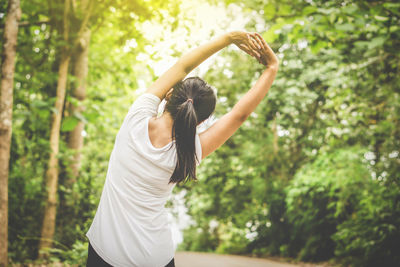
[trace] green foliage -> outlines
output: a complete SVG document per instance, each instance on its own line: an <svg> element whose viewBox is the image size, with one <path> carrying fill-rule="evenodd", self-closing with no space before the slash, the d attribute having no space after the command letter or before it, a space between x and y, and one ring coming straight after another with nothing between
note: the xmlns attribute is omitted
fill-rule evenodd
<svg viewBox="0 0 400 267"><path fill-rule="evenodd" d="M85 235L94 217L104 182L109 158L117 132L127 111L135 98L134 90L137 86L136 76L152 77L146 68L139 67L131 68L137 62L136 57L139 52L143 52L146 43L137 26L151 18L156 21L178 10L176 5L155 0L150 2L136 1L103 1L95 4L89 23L92 33L89 52L89 70L87 86L86 99L82 104L85 108L84 112L70 114L68 109L64 109L60 137L58 201L55 238L49 261L62 261L68 264L84 265L87 251L87 239ZM50 147L49 141L51 117L55 111L54 106L56 95L60 49L65 45L71 45L60 40L64 1L21 1L22 19L24 26L19 27L15 78L13 120L9 184L9 258L12 263L25 263L36 259L45 201L45 179ZM80 173L76 181L71 182L70 167L74 152L67 147L68 135L75 127L80 120L85 123ZM70 37L74 39L84 15L79 10L81 1L76 1L69 21L71 28ZM71 91L77 80L69 74L65 108L70 102L76 105L78 101L71 96ZM130 38L136 40L138 46L123 52L123 47ZM4 25L6 2L0 4L0 26Z"/></svg>
<svg viewBox="0 0 400 267"><path fill-rule="evenodd" d="M187 184L186 204L194 223L184 231L184 241L179 248L185 250L291 257L307 261L334 260L346 266L395 266L399 262L400 218L400 123L400 77L399 73L400 25L400 4L395 1L325 1L227 0L210 7L227 9L227 20L242 16L249 19L245 29L261 32L280 59L279 72L266 98L230 140L202 162L198 170L199 182ZM179 10L187 1L103 1L97 5L89 24L93 31L90 47L86 100L81 104L87 108L81 113L63 113L59 163L59 201L55 241L50 260L82 265L87 253L86 232L94 216L106 175L109 158L117 132L128 109L136 97L135 91L155 79L154 63L161 59L171 62L198 42L197 35L209 26L196 16L198 1L185 11ZM59 59L62 1L22 1L22 21L31 24L19 30L16 64L9 190L9 255L12 262L26 262L36 258L41 226L45 192L44 180L49 150L49 130L55 102ZM264 69L254 59L230 47L221 52L203 77L218 90L217 118L226 113L254 83ZM74 183L69 182L72 151L67 148L68 133L82 120L85 126L80 175ZM71 77L68 82L67 102L77 103L70 91L76 80ZM78 12L71 26L75 31L83 15ZM151 32L145 32L143 25L152 24ZM0 13L5 13L6 4L1 3ZM221 31L231 23L220 23ZM158 44L163 44L159 51L153 51ZM237 5L232 10L228 4Z"/></svg>
<svg viewBox="0 0 400 267"><path fill-rule="evenodd" d="M86 262L88 254L88 242L76 241L69 250L69 248L60 249L56 248L54 248L50 249L51 256L50 261L51 262L61 262L66 265L85 266L86 266Z"/></svg>
<svg viewBox="0 0 400 267"><path fill-rule="evenodd" d="M335 252L336 256L343 258L344 263L351 263L356 266L375 266L379 265L388 266L396 266L400 260L400 256L397 249L400 244L400 230L398 226L400 222L400 207L398 199L398 188L387 188L381 184L374 181L367 185L368 193L363 195L357 204L351 217L338 226L337 231L333 236L337 246Z"/></svg>
<svg viewBox="0 0 400 267"><path fill-rule="evenodd" d="M216 249L219 243L217 236L209 229L209 225L207 223L202 227L190 227L184 230L185 242L178 247L179 250L186 250L197 251L212 252Z"/></svg>
<svg viewBox="0 0 400 267"><path fill-rule="evenodd" d="M399 99L398 53L399 45L399 16L397 3L374 3L359 1L293 1L285 3L274 1L244 1L243 5L261 15L266 23L263 33L271 47L280 54L280 69L267 98L234 136L199 168L200 182L192 186L188 195L189 212L197 223L190 230L215 220L219 223L213 237L207 234L208 246L219 252L253 253L257 255L277 255L311 261L334 259L346 265L363 266L395 266L398 261L398 215L400 184L398 157L400 148ZM226 98L218 105L217 116L225 113L250 86L257 77L258 69L239 55L226 54L229 66L211 68L205 78L217 88L219 96ZM233 236L228 240L220 237L235 232L223 228L227 224L248 234L245 239L237 239L238 250L216 249L232 247ZM222 73L228 68L234 74L228 80ZM184 242L197 238L187 231ZM261 28L256 22L249 22L248 27ZM202 251L207 249L203 241Z"/></svg>
<svg viewBox="0 0 400 267"><path fill-rule="evenodd" d="M289 222L293 225L291 235L291 240L289 244L289 249L293 255L298 255L300 260L326 260L334 256L335 244L331 237L336 231L337 226L347 219L351 219L358 204L368 193L369 185L373 182L365 165L362 161L365 149L354 148L337 150L326 154L322 154L311 164L305 165L298 171L288 187L286 200L287 206L287 211Z"/></svg>

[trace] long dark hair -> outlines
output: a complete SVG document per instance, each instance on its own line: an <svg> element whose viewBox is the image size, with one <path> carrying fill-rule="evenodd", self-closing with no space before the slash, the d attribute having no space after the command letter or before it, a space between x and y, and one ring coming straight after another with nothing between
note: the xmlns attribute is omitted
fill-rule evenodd
<svg viewBox="0 0 400 267"><path fill-rule="evenodd" d="M191 77L179 82L173 87L174 89L166 105L166 111L170 113L174 121L172 129L172 136L175 140L175 144L177 152L177 163L174 171L170 179L169 183L178 183L189 180L196 180L196 164L197 156L195 152L195 144L196 128L198 124L206 119L211 115L215 108L216 102L216 97L213 88L199 77Z"/></svg>

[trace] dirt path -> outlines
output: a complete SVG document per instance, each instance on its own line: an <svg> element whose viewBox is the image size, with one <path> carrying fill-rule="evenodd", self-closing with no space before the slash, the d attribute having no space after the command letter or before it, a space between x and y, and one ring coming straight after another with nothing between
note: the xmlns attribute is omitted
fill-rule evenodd
<svg viewBox="0 0 400 267"><path fill-rule="evenodd" d="M176 252L175 257L175 263L176 267L289 267L300 266L298 265L278 262L266 259L254 258L241 256L231 255L221 255L209 253L191 252Z"/></svg>

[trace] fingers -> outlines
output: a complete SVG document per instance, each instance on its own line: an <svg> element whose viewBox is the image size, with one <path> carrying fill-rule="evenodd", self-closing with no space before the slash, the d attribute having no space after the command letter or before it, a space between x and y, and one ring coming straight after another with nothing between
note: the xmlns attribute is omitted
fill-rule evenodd
<svg viewBox="0 0 400 267"><path fill-rule="evenodd" d="M265 53L262 54L266 53L268 54L269 53L274 54L273 50L270 47L264 39L260 34L256 33L256 35L258 38L258 39L262 41L264 48L265 49L261 51Z"/></svg>
<svg viewBox="0 0 400 267"><path fill-rule="evenodd" d="M250 34L250 39L252 44L257 46L257 56L256 58L260 64L267 66L267 63L265 59L265 53L267 49L265 45L266 45L266 43L262 37L262 36L254 32L254 33L249 34L248 37Z"/></svg>
<svg viewBox="0 0 400 267"><path fill-rule="evenodd" d="M274 61L274 58L271 59L271 55L275 55L274 53L262 36L256 32L249 33L251 32L242 32L242 39L235 43L240 49L244 51L251 56L257 59L259 63L265 66L269 65L271 63L270 60Z"/></svg>
<svg viewBox="0 0 400 267"><path fill-rule="evenodd" d="M257 36L257 32L256 34L255 32L251 34L252 39L256 41L257 44L259 49L263 49L265 48L263 43L259 38L261 37Z"/></svg>
<svg viewBox="0 0 400 267"><path fill-rule="evenodd" d="M253 52L252 52L250 48L243 44L238 45L240 46L240 48L248 54L252 56L255 56Z"/></svg>
<svg viewBox="0 0 400 267"><path fill-rule="evenodd" d="M257 41L258 39L261 43L264 49L266 49L268 45L267 44L263 37L258 33L254 33L257 38Z"/></svg>
<svg viewBox="0 0 400 267"><path fill-rule="evenodd" d="M265 66L267 66L268 63L267 56L271 50L271 49L261 35L255 32L249 33L251 32L247 32L245 38L248 40L246 41L242 39L242 43L241 44L237 44L241 50L245 51L246 53L255 58L256 58L259 63Z"/></svg>
<svg viewBox="0 0 400 267"><path fill-rule="evenodd" d="M250 48L244 44L240 44L240 46L242 49L243 50L250 55L256 58L259 58L260 56L259 52L255 51L255 50Z"/></svg>
<svg viewBox="0 0 400 267"><path fill-rule="evenodd" d="M248 42L252 49L257 50L261 49L260 48L259 46L258 48L258 44L254 41L252 36L248 33L247 34Z"/></svg>

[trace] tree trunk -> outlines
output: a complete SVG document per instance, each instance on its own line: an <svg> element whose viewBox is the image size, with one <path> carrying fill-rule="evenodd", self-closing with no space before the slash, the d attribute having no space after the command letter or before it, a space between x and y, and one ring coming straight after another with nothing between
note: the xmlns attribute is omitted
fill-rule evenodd
<svg viewBox="0 0 400 267"><path fill-rule="evenodd" d="M0 86L1 90L0 103L0 266L8 266L8 180L9 170L10 148L12 129L12 117L13 95L13 84L15 65L15 59L17 42L18 26L18 22L21 16L20 1L18 0L9 0L9 2L5 24L3 39L3 47L1 71L1 81Z"/></svg>
<svg viewBox="0 0 400 267"><path fill-rule="evenodd" d="M61 51L61 59L58 73L57 92L55 106L56 112L52 114L52 118L50 136L50 154L46 174L46 180L47 198L41 232L41 237L39 247L39 259L47 256L46 249L51 248L55 230L57 198L58 176L58 159L59 145L60 127L65 97L68 72L68 68L70 60L70 52L65 44ZM70 4L69 0L65 1L63 24L63 38L65 43L68 44L69 24L69 12Z"/></svg>
<svg viewBox="0 0 400 267"><path fill-rule="evenodd" d="M51 247L55 228L56 211L57 201L58 171L58 160L57 158L59 150L59 141L61 118L65 96L67 76L70 57L67 53L63 51L58 74L59 75L57 87L57 97L55 105L57 112L53 113L50 136L50 155L48 163L48 167L46 173L46 178L47 198L43 221L39 249L40 250Z"/></svg>
<svg viewBox="0 0 400 267"><path fill-rule="evenodd" d="M82 113L85 108L81 103L85 99L86 95L86 79L88 71L88 50L90 41L90 37L91 33L90 29L86 29L83 33L83 35L79 37L79 42L73 57L74 59L73 74L77 79L76 83L76 87L72 90L72 96L76 98L79 104L75 106L70 102L70 114L72 115L75 113ZM80 167L81 150L83 146L83 137L82 132L84 128L84 123L80 120L74 129L69 133L68 142L68 147L75 150L73 161L70 166L71 171L71 175L69 180L69 184L73 184L78 176Z"/></svg>

